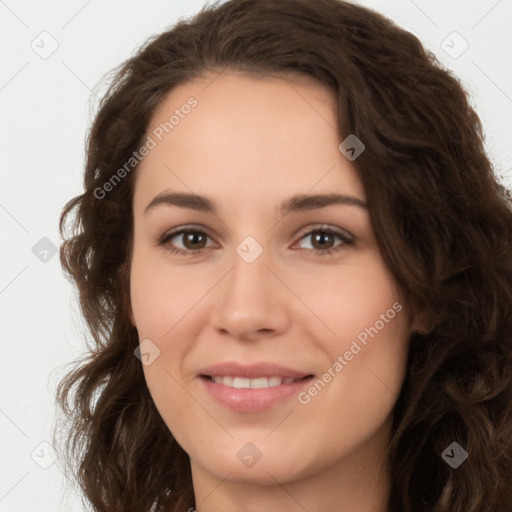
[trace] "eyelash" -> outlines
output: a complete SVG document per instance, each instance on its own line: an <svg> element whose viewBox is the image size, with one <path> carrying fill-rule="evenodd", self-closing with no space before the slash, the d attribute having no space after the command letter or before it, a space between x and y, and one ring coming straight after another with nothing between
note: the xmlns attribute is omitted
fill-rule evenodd
<svg viewBox="0 0 512 512"><path fill-rule="evenodd" d="M311 230L303 234L299 239L299 241L306 237L318 232L330 234L339 237L342 241L342 243L332 248L326 250L312 249L303 249L316 256L321 257L330 255L339 251L346 245L353 244L354 240L349 238L343 231L327 227L320 227ZM158 243L159 246L167 246L169 241L176 236L186 233L198 233L209 237L209 235L200 229L189 227L185 227L177 230L165 233L159 238ZM188 256L195 255L206 248L194 250L185 250L170 246L168 250L173 254Z"/></svg>

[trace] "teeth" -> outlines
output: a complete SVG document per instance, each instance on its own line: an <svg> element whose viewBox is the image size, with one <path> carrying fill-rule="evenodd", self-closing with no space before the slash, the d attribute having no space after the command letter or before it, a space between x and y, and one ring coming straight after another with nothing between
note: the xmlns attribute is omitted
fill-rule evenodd
<svg viewBox="0 0 512 512"><path fill-rule="evenodd" d="M243 388L250 388L251 386L251 379L236 377L233 380L232 387L240 389Z"/></svg>
<svg viewBox="0 0 512 512"><path fill-rule="evenodd" d="M212 376L211 378L215 383L239 389L250 388L258 389L277 386L284 384L289 384L301 379L288 378L284 378L276 376L266 377L261 377L252 379L240 377L218 376Z"/></svg>
<svg viewBox="0 0 512 512"><path fill-rule="evenodd" d="M266 377L262 377L260 378L251 379L250 382L250 387L253 388L265 388L269 386L269 379Z"/></svg>
<svg viewBox="0 0 512 512"><path fill-rule="evenodd" d="M281 384L283 380L282 378L278 377L269 377L269 386L276 386Z"/></svg>

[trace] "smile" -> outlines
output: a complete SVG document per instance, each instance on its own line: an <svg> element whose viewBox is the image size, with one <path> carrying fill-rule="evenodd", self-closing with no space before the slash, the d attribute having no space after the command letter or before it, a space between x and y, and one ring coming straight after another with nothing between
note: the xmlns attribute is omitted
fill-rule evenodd
<svg viewBox="0 0 512 512"><path fill-rule="evenodd" d="M256 389L260 389L279 386L282 385L288 385L302 380L309 377L295 378L290 378L292 377L285 378L277 376L261 377L249 379L249 378L226 376L206 376L213 382L237 389L245 389L249 388Z"/></svg>
<svg viewBox="0 0 512 512"><path fill-rule="evenodd" d="M315 376L309 375L297 378L291 377L268 376L251 378L235 376L209 375L201 374L199 380L202 388L210 398L223 407L237 413L256 413L277 408L286 400L293 400L309 383Z"/></svg>

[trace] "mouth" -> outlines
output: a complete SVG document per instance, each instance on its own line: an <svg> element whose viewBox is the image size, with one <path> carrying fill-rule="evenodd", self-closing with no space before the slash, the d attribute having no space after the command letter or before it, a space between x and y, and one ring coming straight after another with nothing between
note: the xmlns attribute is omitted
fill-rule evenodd
<svg viewBox="0 0 512 512"><path fill-rule="evenodd" d="M224 409L237 413L251 414L276 411L280 411L287 401L296 400L300 392L314 379L314 375L306 375L299 377L288 377L272 375L245 377L227 375L218 375L200 374L198 379L206 395Z"/></svg>
<svg viewBox="0 0 512 512"><path fill-rule="evenodd" d="M200 375L200 377L214 383L237 389L263 389L286 385L289 385L311 379L315 376L313 375L309 375L297 378L292 377L270 376L265 376L254 378L237 377L217 375Z"/></svg>

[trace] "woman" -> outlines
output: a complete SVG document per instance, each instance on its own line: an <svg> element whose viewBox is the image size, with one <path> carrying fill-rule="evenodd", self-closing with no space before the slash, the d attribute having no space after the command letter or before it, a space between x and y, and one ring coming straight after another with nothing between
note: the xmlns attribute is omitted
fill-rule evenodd
<svg viewBox="0 0 512 512"><path fill-rule="evenodd" d="M512 451L512 215L509 195L498 183L483 146L482 126L459 82L412 35L373 11L340 0L233 0L207 9L152 40L120 69L102 103L90 133L84 193L65 205L60 228L76 208L74 229L61 246L62 265L79 289L82 311L98 347L59 386L58 399L68 419L66 451L87 499L97 511L274 510L340 510L392 512L507 511L511 501Z"/></svg>

